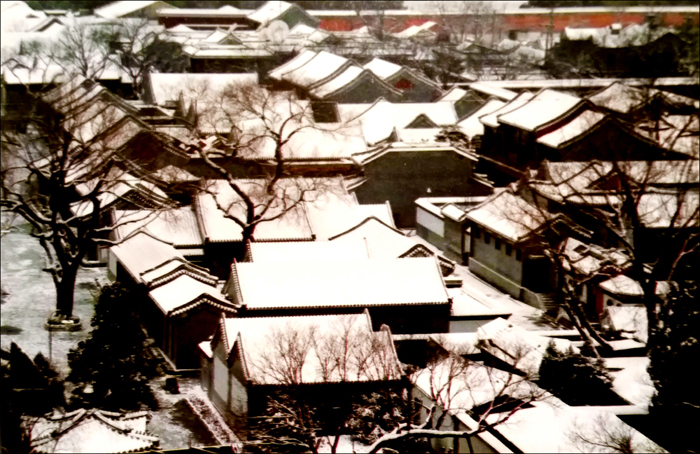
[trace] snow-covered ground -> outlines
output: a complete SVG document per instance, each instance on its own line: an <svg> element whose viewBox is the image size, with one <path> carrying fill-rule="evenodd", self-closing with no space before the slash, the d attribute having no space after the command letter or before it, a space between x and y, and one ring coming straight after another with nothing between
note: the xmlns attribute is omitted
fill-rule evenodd
<svg viewBox="0 0 700 454"><path fill-rule="evenodd" d="M83 331L71 332L55 332L51 333L44 329L44 324L55 308L56 302L55 289L50 273L41 270L45 264L45 255L37 240L22 232L12 232L3 236L1 242L1 269L2 289L10 293L2 298L1 335L1 348L8 351L13 341L32 359L40 351L47 359L51 359L58 371L65 375L68 371L67 362L68 351L86 338L91 328L90 323L94 310L94 299L91 292L96 291L95 279L104 280L106 276L106 268L84 268L80 270L77 281L75 295L74 314L80 317L83 327Z"/></svg>
<svg viewBox="0 0 700 454"><path fill-rule="evenodd" d="M151 382L151 387L157 397L160 407L157 411L151 413L148 429L150 434L159 437L161 450L180 449L188 447L196 447L213 446L218 444L215 438L188 405L186 401L188 396L201 396L202 392L199 383L199 378L178 378L180 394L169 394L163 388L166 377L161 377Z"/></svg>

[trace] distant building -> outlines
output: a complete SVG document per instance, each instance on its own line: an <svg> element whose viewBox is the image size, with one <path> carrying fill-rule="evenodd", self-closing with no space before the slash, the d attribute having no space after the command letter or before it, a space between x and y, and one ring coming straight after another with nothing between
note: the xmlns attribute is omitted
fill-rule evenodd
<svg viewBox="0 0 700 454"><path fill-rule="evenodd" d="M646 23L624 26L620 23L615 23L603 28L564 28L559 44L552 48L548 57L548 65L550 72L566 76L571 74L596 77L666 77L683 75L679 64L689 44L685 42L671 29L659 26L653 18Z"/></svg>
<svg viewBox="0 0 700 454"><path fill-rule="evenodd" d="M172 8L172 6L166 2L162 1L116 1L94 9L95 16L107 19L146 18L150 20L156 19L160 10L167 8Z"/></svg>

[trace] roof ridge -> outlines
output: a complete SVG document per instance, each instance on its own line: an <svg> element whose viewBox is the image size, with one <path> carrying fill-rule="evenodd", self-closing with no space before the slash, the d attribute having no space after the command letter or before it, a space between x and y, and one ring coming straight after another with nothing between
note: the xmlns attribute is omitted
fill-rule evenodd
<svg viewBox="0 0 700 454"><path fill-rule="evenodd" d="M405 235L399 230L385 223L385 222L373 215L366 218L356 225L352 227L347 230L337 234L328 238L328 241L331 241L339 237L349 233L361 227L369 222L373 220L377 222L391 230L405 237ZM385 205L383 204L375 204L378 205Z"/></svg>

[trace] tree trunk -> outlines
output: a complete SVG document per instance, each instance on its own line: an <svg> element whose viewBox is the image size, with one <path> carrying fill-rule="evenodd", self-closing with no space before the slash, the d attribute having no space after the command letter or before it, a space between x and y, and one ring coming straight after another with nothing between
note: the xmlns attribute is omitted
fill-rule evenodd
<svg viewBox="0 0 700 454"><path fill-rule="evenodd" d="M77 275L79 265L70 265L62 269L61 279L56 287L57 293L57 314L63 316L67 319L73 316L74 294Z"/></svg>

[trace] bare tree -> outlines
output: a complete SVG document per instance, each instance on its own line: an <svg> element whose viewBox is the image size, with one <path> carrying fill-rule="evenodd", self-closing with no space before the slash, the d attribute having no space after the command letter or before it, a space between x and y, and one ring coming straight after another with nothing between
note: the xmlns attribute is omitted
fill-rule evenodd
<svg viewBox="0 0 700 454"><path fill-rule="evenodd" d="M140 97L143 85L143 79L151 71L155 69L161 72L168 72L177 73L186 71L188 63L187 57L183 54L181 45L168 40L167 35L162 26L152 24L146 19L137 19L135 20L124 20L114 29L118 57L114 59L115 63L128 74L132 82L135 94Z"/></svg>
<svg viewBox="0 0 700 454"><path fill-rule="evenodd" d="M673 161L627 161L622 157L611 161L582 163L578 169L554 183L538 181L530 174L523 183L526 192L532 191L530 198L542 209L551 202L561 210L579 218L594 234L591 240L606 241L605 246L617 248L630 258L626 274L641 285L648 324L648 339L658 330L658 312L663 310L663 298L659 296L660 282L690 278L688 267L698 252L698 223L697 158ZM688 115L672 115L661 113L655 105L663 95L655 89L639 90L645 98L639 104L643 110L629 119L628 127L662 149L690 154L697 146L698 112ZM593 330L576 295L578 289L600 276L613 276L624 270L604 266L582 279L559 279L559 288L573 316L602 344L606 344ZM564 254L564 242L552 242L551 236L544 250L559 272L573 278L571 259ZM634 145L626 137L611 141L611 149L625 150Z"/></svg>
<svg viewBox="0 0 700 454"><path fill-rule="evenodd" d="M353 132L335 124L322 125L314 121L310 103L299 100L290 92L272 92L255 85L230 85L211 102L199 109L197 128L207 130L219 137L219 148L202 149L200 153L204 162L229 184L236 197L225 201L212 192L218 208L223 211L225 217L233 221L242 229L243 243L253 240L256 227L262 223L272 221L297 212L303 202L313 202L315 196L340 189L331 187L324 178L300 178L292 173L289 161L293 158L311 158L319 155L335 141L339 144ZM257 177L254 184L244 187L231 169L222 163L222 157L246 167L256 161L268 170L261 174L247 176Z"/></svg>
<svg viewBox="0 0 700 454"><path fill-rule="evenodd" d="M18 214L32 227L31 235L38 239L47 256L46 270L50 272L57 292L56 311L49 324L80 329L79 320L73 314L74 293L77 274L87 254L101 244L113 244L107 239L110 231L122 224L109 225L105 222L106 208L122 200L137 206L147 199L148 208L167 207L165 197L158 196L154 187L141 185L138 178L126 171L128 143L148 128L133 117L129 117L114 98L92 81L74 81L35 98L36 106L28 106L25 119L27 127L24 133L7 128L2 131L2 193L0 201L3 210ZM82 89L84 94L103 91L101 95L75 103L81 97L76 95ZM135 191L146 197L128 198ZM53 111L47 104L64 106Z"/></svg>
<svg viewBox="0 0 700 454"><path fill-rule="evenodd" d="M586 421L574 420L568 432L567 436L581 452L630 454L639 453L663 453L668 452L645 437L614 415L601 412L592 418L586 418Z"/></svg>
<svg viewBox="0 0 700 454"><path fill-rule="evenodd" d="M488 366L483 363L465 359L458 354L438 355L424 368L413 373L410 378L414 389L413 394L424 402L423 407L428 410L425 421L420 424L405 422L396 425L394 429L381 435L369 448L367 452L374 453L399 441L410 439L450 439L464 438L468 440L472 437L486 431L490 431L509 420L516 412L531 405L532 402L545 400L549 394L530 381L536 377L537 370L532 370L526 359L531 350L527 345L514 343L509 350L512 368L507 371ZM455 430L456 425L453 416L460 413L468 415L472 422L471 427L467 426L462 430Z"/></svg>
<svg viewBox="0 0 700 454"><path fill-rule="evenodd" d="M76 23L66 27L55 42L47 43L35 49L37 55L61 67L66 74L80 74L89 79L99 78L112 61L110 57L111 52L110 45L114 37L114 26L107 24Z"/></svg>
<svg viewBox="0 0 700 454"><path fill-rule="evenodd" d="M292 320L285 327L272 330L266 337L265 346L249 347L257 350L256 356L247 364L256 385L274 385L270 393L266 393L266 409L262 416L252 418L254 421L250 428L248 446L259 450L317 452L324 445L337 452L342 435L352 435L357 426L358 406L367 390L372 389L390 399L400 399L396 393L402 384L402 374L389 331L384 328L378 332L373 332L363 316L353 317L342 317L328 326L295 326ZM332 396L325 394L331 389L337 390Z"/></svg>
<svg viewBox="0 0 700 454"><path fill-rule="evenodd" d="M458 2L435 2L438 10L441 14L442 20L440 25L449 36L452 43L459 44L469 41L481 45L493 47L500 38L502 23L501 15L490 2L479 1L473 2L462 1Z"/></svg>

